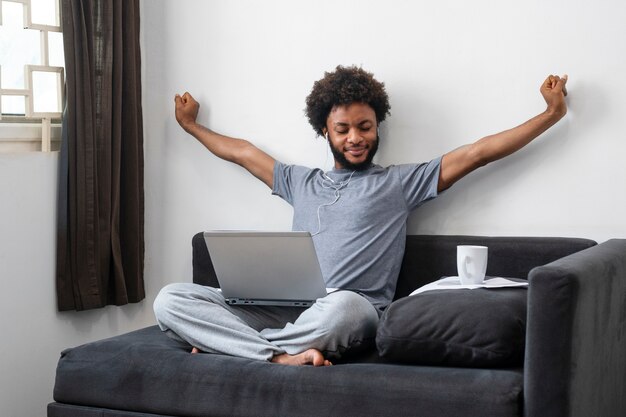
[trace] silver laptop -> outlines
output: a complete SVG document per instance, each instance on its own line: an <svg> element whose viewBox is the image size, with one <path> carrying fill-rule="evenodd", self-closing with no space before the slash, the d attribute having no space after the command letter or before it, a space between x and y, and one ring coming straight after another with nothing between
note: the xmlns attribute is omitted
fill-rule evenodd
<svg viewBox="0 0 626 417"><path fill-rule="evenodd" d="M232 231L211 231L203 233L222 293L230 305L263 305L307 307L312 305L317 298L324 297L327 293L310 232L254 232Z"/></svg>

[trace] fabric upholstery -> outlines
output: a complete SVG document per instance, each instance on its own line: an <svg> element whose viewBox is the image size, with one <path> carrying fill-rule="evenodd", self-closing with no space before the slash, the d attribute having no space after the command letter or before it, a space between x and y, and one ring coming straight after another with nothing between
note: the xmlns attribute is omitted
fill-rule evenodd
<svg viewBox="0 0 626 417"><path fill-rule="evenodd" d="M192 261L193 283L209 286L216 288L220 288L208 250L204 238L203 233L196 233L192 239Z"/></svg>
<svg viewBox="0 0 626 417"><path fill-rule="evenodd" d="M160 414L150 414L108 409L83 406L71 405L55 403L50 403L47 408L47 417L167 417Z"/></svg>
<svg viewBox="0 0 626 417"><path fill-rule="evenodd" d="M480 245L489 247L487 275L494 276L527 278L531 269L537 266L546 264L573 253L593 246L597 243L588 239L549 237L494 237L472 236L434 235L409 235L407 239L405 254L397 286L395 298L397 299L408 295L415 289L444 276L457 276L456 265L456 245Z"/></svg>
<svg viewBox="0 0 626 417"><path fill-rule="evenodd" d="M383 358L403 363L431 365L481 367L522 366L525 343L527 290L524 288L502 289L447 290L429 291L395 301L384 313L379 324L376 340L379 353Z"/></svg>
<svg viewBox="0 0 626 417"><path fill-rule="evenodd" d="M522 369L485 370L433 367L422 367L356 363L326 367L292 367L214 354L189 354L189 346L170 339L154 326L124 335L66 350L59 363L54 394L55 402L155 414L194 416L347 416L393 416L406 415L418 410L427 416L482 415L510 417L521 415ZM65 417L73 414L56 414Z"/></svg>
<svg viewBox="0 0 626 417"><path fill-rule="evenodd" d="M615 417L626 415L626 350L624 345L626 338L626 239L614 239L532 270L529 278L530 284L528 298L528 325L525 367L525 406L528 417L592 416Z"/></svg>
<svg viewBox="0 0 626 417"><path fill-rule="evenodd" d="M417 288L442 277L456 275L456 245L481 245L489 247L489 260L487 275L496 276L526 278L533 267L549 263L570 254L593 246L597 243L588 239L552 237L499 237L436 235L407 235L405 253L397 285L395 299L406 296ZM202 233L198 233L192 238L193 254L193 281L198 284L219 287L208 251Z"/></svg>

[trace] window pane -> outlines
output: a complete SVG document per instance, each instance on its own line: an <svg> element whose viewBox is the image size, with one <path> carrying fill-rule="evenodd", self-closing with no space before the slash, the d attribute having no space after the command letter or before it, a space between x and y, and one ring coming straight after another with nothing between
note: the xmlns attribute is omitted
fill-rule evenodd
<svg viewBox="0 0 626 417"><path fill-rule="evenodd" d="M47 72L33 71L33 109L35 113L56 112L61 112L58 101L58 86L60 82L60 74L53 72Z"/></svg>
<svg viewBox="0 0 626 417"><path fill-rule="evenodd" d="M46 66L57 67L64 67L63 37L61 33L46 30L43 37L40 29L24 29L24 12L30 9L30 19L34 25L58 26L60 22L58 10L58 0L28 0L29 8L20 2L6 1L0 1L2 13L2 19L0 27L0 88L21 90L26 88L25 73L25 65L42 65L42 55L47 55L48 59ZM62 96L60 82L61 78L60 73L40 70L32 72L32 83L30 90L33 113L60 113L62 109L58 99ZM28 100L23 96L1 95L2 113L6 115L24 115L28 109L26 105ZM42 51L41 38L47 39L48 51Z"/></svg>
<svg viewBox="0 0 626 417"><path fill-rule="evenodd" d="M25 98L22 96L1 96L2 115L19 115L23 116L25 113Z"/></svg>
<svg viewBox="0 0 626 417"><path fill-rule="evenodd" d="M49 65L52 66L64 67L64 61L63 38L62 33L58 32L48 32L49 56Z"/></svg>
<svg viewBox="0 0 626 417"><path fill-rule="evenodd" d="M2 1L2 24L0 27L0 65L2 68L1 81L2 83L1 87L7 89L22 89L25 87L24 80L24 64L40 65L40 38L39 31L35 30L23 30L23 4Z"/></svg>
<svg viewBox="0 0 626 417"><path fill-rule="evenodd" d="M23 15L23 5L19 3L10 2L2 1L2 25L4 28L19 29L23 29L24 24Z"/></svg>
<svg viewBox="0 0 626 417"><path fill-rule="evenodd" d="M31 0L31 15L32 23L37 24L55 26L59 26L59 19L57 18L56 1L58 0Z"/></svg>
<svg viewBox="0 0 626 417"><path fill-rule="evenodd" d="M1 72L1 85L3 89L25 89L24 76L24 71L23 67L19 67L14 65L8 66L2 63Z"/></svg>

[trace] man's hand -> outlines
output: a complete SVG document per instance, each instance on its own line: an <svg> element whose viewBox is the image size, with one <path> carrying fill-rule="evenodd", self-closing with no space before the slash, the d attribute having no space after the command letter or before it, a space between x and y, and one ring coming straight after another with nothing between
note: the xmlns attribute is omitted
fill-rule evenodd
<svg viewBox="0 0 626 417"><path fill-rule="evenodd" d="M184 130L188 131L195 124L199 109L199 104L187 91L181 96L176 93L175 100L175 116L177 121Z"/></svg>
<svg viewBox="0 0 626 417"><path fill-rule="evenodd" d="M559 117L559 118L565 115L567 111L567 106L565 100L567 93L566 85L568 78L567 74L562 77L551 75L546 78L541 87L540 91L546 102L548 107L547 109L548 113L552 113Z"/></svg>

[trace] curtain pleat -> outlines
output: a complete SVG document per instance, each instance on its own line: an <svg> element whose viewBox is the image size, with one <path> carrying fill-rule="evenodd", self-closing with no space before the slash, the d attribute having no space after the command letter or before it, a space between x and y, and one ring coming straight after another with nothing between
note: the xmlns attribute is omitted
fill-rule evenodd
<svg viewBox="0 0 626 417"><path fill-rule="evenodd" d="M143 141L141 97L141 67L139 43L139 0L61 0L66 68L66 104L63 121L58 217L57 292L59 310L81 310L102 307L109 304L121 305L142 300L145 296L143 278L144 236Z"/></svg>

